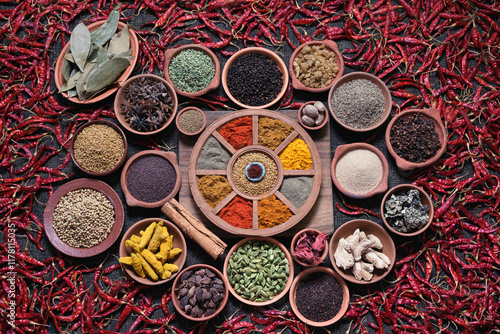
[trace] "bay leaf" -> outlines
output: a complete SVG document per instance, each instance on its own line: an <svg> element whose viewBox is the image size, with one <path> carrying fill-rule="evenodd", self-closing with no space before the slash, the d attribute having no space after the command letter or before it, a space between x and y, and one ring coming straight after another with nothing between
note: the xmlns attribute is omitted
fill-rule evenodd
<svg viewBox="0 0 500 334"><path fill-rule="evenodd" d="M87 63L82 74L77 82L76 87L76 89L79 99L82 100L86 99L86 94L84 90L84 85L87 78L95 66L95 63L91 62L92 63Z"/></svg>
<svg viewBox="0 0 500 334"><path fill-rule="evenodd" d="M103 47L99 47L97 55L97 65L99 65L110 58L108 55L108 54L104 48Z"/></svg>
<svg viewBox="0 0 500 334"><path fill-rule="evenodd" d="M72 52L68 52L64 55L63 59L64 59L74 64L75 62L75 61L72 54L70 53Z"/></svg>
<svg viewBox="0 0 500 334"><path fill-rule="evenodd" d="M91 40L90 33L87 27L83 23L79 23L72 32L70 39L70 44L71 52L76 63L82 72L85 66L89 52L91 44Z"/></svg>
<svg viewBox="0 0 500 334"><path fill-rule="evenodd" d="M131 49L129 49L119 54L115 55L116 58L124 57L127 58L132 55L132 51L134 50ZM133 57L132 58L133 60Z"/></svg>
<svg viewBox="0 0 500 334"><path fill-rule="evenodd" d="M69 98L76 97L78 96L76 89L72 89L73 90L69 90L67 93Z"/></svg>
<svg viewBox="0 0 500 334"><path fill-rule="evenodd" d="M90 47L89 53L87 59L88 62L96 61L98 54L99 47L95 46L97 45L92 44L91 49Z"/></svg>
<svg viewBox="0 0 500 334"><path fill-rule="evenodd" d="M92 32L92 43L98 46L102 46L103 45L112 38L117 29L119 20L119 12L116 10L112 10L106 22L100 27L96 30Z"/></svg>
<svg viewBox="0 0 500 334"><path fill-rule="evenodd" d="M82 73L83 72L78 72L73 75L63 84L59 90L59 92L64 92L75 88L77 84L78 79L81 77Z"/></svg>
<svg viewBox="0 0 500 334"><path fill-rule="evenodd" d="M71 76L72 68L71 63L67 60L63 58L62 70L62 74L65 80L67 81Z"/></svg>
<svg viewBox="0 0 500 334"><path fill-rule="evenodd" d="M130 49L130 44L129 29L127 24L121 31L114 34L109 43L109 46L107 51L110 56L113 57L126 51Z"/></svg>
<svg viewBox="0 0 500 334"><path fill-rule="evenodd" d="M124 58L112 58L100 64L99 66L95 67L85 80L85 89L86 93L91 95L99 91L105 87L115 82L116 80L130 64L130 61Z"/></svg>

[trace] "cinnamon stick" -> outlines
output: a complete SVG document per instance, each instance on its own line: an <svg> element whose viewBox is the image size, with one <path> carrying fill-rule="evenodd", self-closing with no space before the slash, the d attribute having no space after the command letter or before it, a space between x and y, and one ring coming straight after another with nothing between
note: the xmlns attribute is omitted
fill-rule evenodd
<svg viewBox="0 0 500 334"><path fill-rule="evenodd" d="M222 240L206 228L205 225L183 207L174 198L161 207L161 211L187 235L201 246L214 260L223 254L227 246Z"/></svg>

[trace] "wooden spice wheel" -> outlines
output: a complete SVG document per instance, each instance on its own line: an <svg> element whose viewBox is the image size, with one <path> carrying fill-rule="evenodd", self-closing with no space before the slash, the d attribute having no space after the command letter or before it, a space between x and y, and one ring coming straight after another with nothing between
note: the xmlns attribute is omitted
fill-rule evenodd
<svg viewBox="0 0 500 334"><path fill-rule="evenodd" d="M237 235L252 236L272 236L283 232L295 225L308 213L313 206L318 196L321 185L321 163L319 154L313 141L305 129L288 117L273 111L262 109L245 109L228 115L211 124L200 136L193 149L189 163L189 184L193 198L200 209L207 218L216 225L230 233ZM270 156L277 165L278 173L276 184L269 190L258 196L254 196L243 193L235 186L231 169L236 159L243 154L249 152L259 152ZM288 220L281 224L270 228L259 229L258 212L258 200L274 195L290 209L293 215ZM219 212L237 195L253 202L252 229L238 228L231 225L218 216ZM247 116L252 117L252 145L237 150L220 135L218 130L227 123L236 119ZM304 170L284 170L278 155L296 138L301 138L308 146L311 154L312 162L310 169ZM279 120L292 127L293 131L273 150L258 144L258 125L260 117L267 117L272 119ZM211 208L203 197L198 187L198 179L205 175L219 175L227 177L233 191L215 207ZM207 170L197 169L197 163L205 143L212 135L231 155L227 168L223 170ZM296 208L279 189L284 178L291 176L309 176L313 178L313 185L308 197L305 202L300 208Z"/></svg>

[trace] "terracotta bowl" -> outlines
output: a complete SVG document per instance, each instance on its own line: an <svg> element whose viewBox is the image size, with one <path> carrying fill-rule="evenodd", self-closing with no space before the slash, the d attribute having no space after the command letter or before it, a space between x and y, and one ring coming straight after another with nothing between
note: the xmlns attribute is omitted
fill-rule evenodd
<svg viewBox="0 0 500 334"><path fill-rule="evenodd" d="M72 102L80 104L88 104L98 102L108 97L118 90L118 89L123 82L128 79L132 72L137 61L139 49L139 43L136 35L133 29L129 29L130 45L132 52L133 59L128 67L117 80L117 86L116 84L101 94L90 99L81 101L76 97L69 98L66 92L59 93ZM63 61L64 56L70 47L69 41L63 48L56 61L54 73L55 84L59 90L66 81L62 73ZM102 20L93 23L86 27L92 32L97 29L106 22L106 20ZM126 25L125 23L119 21L117 31L121 31Z"/></svg>
<svg viewBox="0 0 500 334"><path fill-rule="evenodd" d="M229 284L226 278L220 271L213 267L209 265L203 264L196 264L184 269L175 279L173 284L172 291L172 299L175 309L184 317L189 320L200 322L206 321L213 318L219 314L224 308L227 303L229 294L228 289ZM224 282L224 298L220 303L214 314L208 316L196 318L186 314L180 307L180 302L177 295L178 293L178 288L181 283L180 279L183 273L190 270L194 272L201 269L208 269L215 273L218 278Z"/></svg>
<svg viewBox="0 0 500 334"><path fill-rule="evenodd" d="M433 203L429 195L421 188L417 186L410 184L402 184L392 188L387 192L382 200L381 205L381 217L387 229L393 233L397 235L408 237L412 237L420 234L427 230L431 224L433 219L434 213L434 208ZM385 215L385 205L386 201L390 198L392 194L398 193L402 191L406 191L411 189L415 189L419 191L421 201L423 206L429 206L428 214L429 216L428 222L423 227L416 231L407 233L399 231L393 228L391 224L386 220Z"/></svg>
<svg viewBox="0 0 500 334"><path fill-rule="evenodd" d="M328 122L328 116L329 118L328 112L325 105L325 117L322 123L316 126L310 126L305 124L302 120L302 114L304 109L306 105L311 105L319 101L310 101L305 103L299 108L298 113L298 119L301 126L309 130L318 130L324 127Z"/></svg>
<svg viewBox="0 0 500 334"><path fill-rule="evenodd" d="M67 182L58 188L49 199L45 207L43 219L45 231L50 242L60 252L67 255L79 258L91 257L102 253L112 246L119 236L123 227L124 221L124 209L119 197L113 189L104 182L98 180L86 178L81 178ZM89 248L78 248L72 247L59 238L53 226L53 216L55 208L61 198L71 191L86 188L98 190L104 194L114 207L115 213L115 224L106 239L96 246Z"/></svg>
<svg viewBox="0 0 500 334"><path fill-rule="evenodd" d="M285 295L286 295L291 286L293 279L294 275L294 271L293 267L292 258L286 247L275 239L268 237L249 237L240 241L233 246L229 251L225 259L223 270L223 274L227 280L229 280L227 272L230 257L239 247L243 245L247 242L251 240L262 241L274 244L278 246L284 253L288 261L290 270L288 278L285 286L283 290L277 295L273 298L269 300L261 302L252 301L244 298L238 294L236 292L230 284L228 284L229 290L233 296L241 302L248 305L257 307L269 305L274 303L281 299Z"/></svg>
<svg viewBox="0 0 500 334"><path fill-rule="evenodd" d="M140 135L152 135L160 132L164 130L172 123L175 118L175 114L178 106L178 100L177 95L172 85L162 78L158 76L151 74L142 74L130 78L123 83L118 91L114 101L114 106L116 118L123 127L132 133ZM150 78L163 82L173 99L173 111L168 120L161 127L154 131L138 131L132 128L126 120L120 105L124 98L125 97L124 88L132 82L143 77Z"/></svg>
<svg viewBox="0 0 500 334"><path fill-rule="evenodd" d="M175 196L179 190L181 185L181 174L180 169L178 165L176 153L172 152L168 152L155 150L146 150L135 154L128 160L123 169L121 175L120 182L122 190L126 199L126 203L130 206L137 206L147 208L155 208L163 206L167 202ZM160 201L154 202L144 202L137 199L132 196L127 186L127 175L132 164L138 159L147 155L155 155L164 158L170 162L174 168L176 175L176 182L172 191L168 196Z"/></svg>
<svg viewBox="0 0 500 334"><path fill-rule="evenodd" d="M324 40L322 41L313 41L307 42L297 47L293 53L290 58L289 65L289 70L292 84L293 88L298 90L302 90L314 93L318 93L328 91L335 82L339 80L340 77L342 77L344 70L344 63L342 55L339 51L336 43L330 40ZM294 70L293 63L295 59L302 50L306 45L312 46L317 45L321 45L325 45L325 48L333 52L335 56L335 60L339 69L337 74L330 84L320 88L313 88L305 86L302 82L297 79L296 74Z"/></svg>
<svg viewBox="0 0 500 334"><path fill-rule="evenodd" d="M305 233L314 235L318 236L321 232L316 229L308 228L300 231L295 234L291 242L291 246L290 249L292 258L299 264L302 266L307 267L314 267L318 266L318 265L305 262L298 259L295 253L295 247L300 237ZM320 258L321 258L322 262L326 259L328 252L328 242L329 241L325 240L324 245L324 250Z"/></svg>
<svg viewBox="0 0 500 334"><path fill-rule="evenodd" d="M389 90L385 84L378 77L368 73L362 72L353 72L343 76L336 81L335 82L330 89L328 97L328 107L333 118L343 127L348 130L355 132L368 132L377 128L383 124L387 119L391 113L392 103L392 98ZM335 91L342 85L348 82L357 79L362 79L369 80L380 88L382 92L385 99L385 107L380 119L374 124L372 126L360 129L349 126L341 122L341 121L336 115L333 109L332 102L332 98Z"/></svg>
<svg viewBox="0 0 500 334"><path fill-rule="evenodd" d="M125 135L120 127L113 123L109 121L103 120L94 120L86 123L77 129L71 141L70 147L70 151L72 159L75 165L81 170L86 173L90 175L97 176L103 176L108 175L118 170L122 166L126 159L128 146L127 141ZM76 139L83 129L94 124L102 124L108 126L112 128L119 133L123 141L124 145L124 151L123 155L121 159L116 166L109 170L101 173L91 171L87 170L77 162L79 161L75 158L74 145Z"/></svg>
<svg viewBox="0 0 500 334"><path fill-rule="evenodd" d="M332 161L331 168L331 175L333 182L339 191L343 194L349 197L358 199L367 198L383 193L388 190L388 181L389 169L387 160L381 151L374 146L366 143L353 143L351 144L341 145L337 147ZM376 154L380 159L382 163L382 178L378 186L371 191L367 193L363 194L355 194L348 191L341 186L336 176L336 166L340 158L345 154L356 149L366 149Z"/></svg>
<svg viewBox="0 0 500 334"><path fill-rule="evenodd" d="M165 74L165 78L174 88L177 94L183 96L190 98L195 97L201 96L214 89L218 88L220 81L220 63L218 60L216 55L209 49L201 45L195 44L190 44L188 45L184 45L177 48L171 49L167 49L165 52L165 65L164 70ZM169 74L169 70L170 62L182 51L187 49L191 49L202 52L211 58L215 68L215 73L213 79L209 85L203 89L197 92L192 92L192 93L183 91L177 88L171 80Z"/></svg>
<svg viewBox="0 0 500 334"><path fill-rule="evenodd" d="M267 49L260 47L248 47L250 48L245 48L238 51L228 59L223 69L222 74L222 82L223 88L230 100L236 104L244 109L264 109L269 107L277 103L284 95L288 86L289 79L288 74L287 68L285 64L281 58L275 53ZM274 100L264 105L256 106L252 106L246 105L236 99L230 92L227 83L227 79L228 71L234 61L239 57L246 54L250 54L255 53L263 55L268 57L275 61L280 70L283 74L283 84L280 92Z"/></svg>
<svg viewBox="0 0 500 334"><path fill-rule="evenodd" d="M200 109L196 107L188 107L181 109L177 114L177 115L175 119L176 126L180 133L181 133L187 136L194 136L199 134L205 129L206 123L206 116L204 112ZM192 133L187 132L181 129L179 125L179 118L181 114L188 110L193 110L193 109L198 111L199 112L203 115L203 124L201 128L197 131Z"/></svg>
<svg viewBox="0 0 500 334"><path fill-rule="evenodd" d="M446 128L441 120L440 114L437 109L410 109L399 113L389 123L386 130L385 137L387 148L392 157L394 158L399 170L407 172L415 169L428 167L436 162L446 150L447 146L447 132ZM390 142L390 132L396 121L401 118L412 116L417 113L420 113L425 119L429 119L433 122L441 144L441 148L437 151L436 155L424 162L417 163L406 160L397 155Z"/></svg>
<svg viewBox="0 0 500 334"><path fill-rule="evenodd" d="M119 253L119 257L126 257L130 256L132 252L132 248L125 246L125 241L129 239L133 235L141 236L140 231L145 229L152 223L162 221L167 228L170 235L173 235L173 248L180 248L182 251L175 259L172 263L178 266L179 270L177 273L173 273L171 277L164 280L158 278L158 281L154 281L148 277L143 278L138 275L130 265L121 264L122 268L126 273L130 277L139 283L150 286L163 284L170 281L174 280L183 267L187 256L187 247L185 239L181 231L172 223L167 220L159 218L146 218L134 224L127 230L123 236L120 244Z"/></svg>
<svg viewBox="0 0 500 334"><path fill-rule="evenodd" d="M366 219L356 219L345 223L335 231L330 242L330 259L333 267L338 274L344 279L350 282L360 284L371 284L379 281L389 274L389 273L393 268L396 256L396 249L393 240L389 234L381 225ZM352 275L352 268L345 270L337 267L334 255L340 239L345 238L353 234L357 228L366 233L366 235L373 234L379 238L383 245L383 249L381 250L391 261L391 263L387 269L374 269L373 277L370 281L358 280Z"/></svg>
<svg viewBox="0 0 500 334"><path fill-rule="evenodd" d="M330 268L324 267L315 267L313 268L309 268L301 272L294 280L291 287L290 292L290 304L293 311L298 318L303 322L309 325L317 327L323 327L331 325L340 320L343 316L349 307L349 303L350 295L348 287L343 278L340 276ZM309 319L303 316L299 311L296 302L296 292L298 283L305 277L314 273L325 273L335 278L339 284L342 290L343 299L341 307L338 313L332 318L326 321L320 322L316 322Z"/></svg>

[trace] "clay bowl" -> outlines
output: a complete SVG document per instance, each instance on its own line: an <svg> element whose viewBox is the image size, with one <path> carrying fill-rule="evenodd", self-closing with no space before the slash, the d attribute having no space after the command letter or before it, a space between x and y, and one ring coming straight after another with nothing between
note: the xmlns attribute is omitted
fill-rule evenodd
<svg viewBox="0 0 500 334"><path fill-rule="evenodd" d="M146 150L135 154L127 161L122 171L120 181L121 187L125 197L126 203L130 206L137 206L147 208L155 208L163 206L167 202L169 201L176 195L180 188L181 184L181 175L179 165L178 167L177 157L175 153L155 150ZM154 155L162 157L169 161L174 168L176 175L176 182L172 191L167 197L159 201L155 202L147 202L141 201L132 196L127 186L127 175L129 171L132 164L137 160L142 157L147 155Z"/></svg>
<svg viewBox="0 0 500 334"><path fill-rule="evenodd" d="M290 289L290 304L293 311L298 318L303 322L309 325L316 327L323 327L331 325L335 323L341 319L347 310L349 306L349 301L350 295L348 287L344 279L335 272L330 268L320 266L320 267L309 268L301 272L294 280ZM303 316L299 311L296 302L296 296L297 286L299 282L307 276L314 273L325 273L335 278L339 284L342 290L343 299L341 307L338 313L332 318L326 321L320 322L313 321Z"/></svg>
<svg viewBox="0 0 500 334"><path fill-rule="evenodd" d="M381 205L381 217L387 229L393 233L397 235L408 237L412 237L420 234L424 232L431 224L433 219L434 213L434 208L433 203L429 195L421 188L417 186L410 184L402 184L397 186L390 189L385 195L382 200ZM419 191L421 201L423 206L429 206L428 214L429 216L428 222L421 228L413 232L401 232L393 228L391 224L386 220L385 215L385 205L386 201L390 198L392 194L398 193L402 191L406 191L411 189L415 189Z"/></svg>
<svg viewBox="0 0 500 334"><path fill-rule="evenodd" d="M388 124L385 135L385 139L388 151L394 159L399 169L404 172L408 172L415 169L428 167L436 162L446 150L447 146L447 130L442 122L438 109L410 109L399 113ZM420 113L424 119L428 119L433 122L441 144L441 148L437 152L435 156L421 163L417 163L406 160L396 154L390 142L390 133L392 128L397 121L402 118L411 116L417 113Z"/></svg>
<svg viewBox="0 0 500 334"><path fill-rule="evenodd" d="M130 45L132 52L133 60L131 61L129 66L116 81L117 84L113 85L101 94L90 99L81 101L76 97L68 97L68 94L65 92L59 93L72 102L80 104L88 104L98 102L108 97L117 91L121 84L122 83L129 78L136 64L139 50L139 43L136 35L133 29L129 29ZM70 47L70 42L66 43L56 61L54 73L55 84L59 90L66 81L62 73L63 61L64 56ZM86 27L92 32L97 29L106 22L106 20L102 20L93 23ZM121 31L127 24L120 22L118 24L117 31Z"/></svg>
<svg viewBox="0 0 500 334"><path fill-rule="evenodd" d="M289 79L288 74L287 68L285 64L281 58L275 53L267 49L260 47L250 47L239 50L228 59L223 69L222 74L222 82L223 88L229 99L237 105L245 109L264 109L269 107L277 103L284 95L288 86ZM236 99L230 92L228 87L227 80L228 71L234 61L239 57L246 54L250 54L253 53L260 54L270 58L275 61L280 70L283 74L283 84L280 92L274 100L264 105L254 106L246 105Z"/></svg>
<svg viewBox="0 0 500 334"><path fill-rule="evenodd" d="M332 161L331 168L331 175L333 182L339 191L343 194L349 197L354 198L360 199L367 198L383 193L388 190L388 181L389 169L387 160L381 151L374 146L366 143L353 143L351 144L341 145L337 147ZM336 176L336 166L340 158L345 154L356 149L365 149L369 150L374 153L378 156L382 163L382 177L379 185L369 192L364 194L355 194L344 189L339 182Z"/></svg>
<svg viewBox="0 0 500 334"><path fill-rule="evenodd" d="M330 259L333 267L338 274L344 279L350 282L360 284L371 284L379 281L389 274L392 269L393 268L396 256L396 249L393 240L389 234L381 225L366 219L356 219L345 223L335 231L330 242ZM381 240L383 247L381 251L391 260L391 263L387 269L374 269L373 276L370 281L358 280L352 275L352 268L345 270L342 269L337 266L334 256L338 243L341 238L345 238L353 234L357 228L366 233L366 235L373 234Z"/></svg>
<svg viewBox="0 0 500 334"><path fill-rule="evenodd" d="M328 97L328 107L333 118L343 127L348 130L361 133L368 132L377 128L383 124L387 119L391 113L392 103L392 98L389 90L385 84L377 77L371 74L363 72L353 72L343 76L336 81L335 82L330 89ZM333 95L338 88L342 85L348 82L357 79L365 79L370 81L379 87L381 90L385 99L385 107L380 119L376 123L371 126L364 128L360 129L344 124L336 115L333 109L332 103L332 99Z"/></svg>
<svg viewBox="0 0 500 334"><path fill-rule="evenodd" d="M313 264L302 261L296 257L295 247L300 237L305 233L317 236L322 232L318 231L320 230L309 228L301 230L295 234L291 242L291 246L290 249L292 258L299 264L302 266L307 267L314 267L320 265L318 264ZM325 247L323 252L320 258L321 258L321 262L319 263L323 263L328 253L328 243L327 239L325 239L324 246Z"/></svg>
<svg viewBox="0 0 500 334"><path fill-rule="evenodd" d="M300 125L306 129L311 130L318 130L322 128L327 124L328 120L328 112L326 109L326 105L325 108L324 115L325 115L324 119L322 123L316 126L310 126L305 124L302 119L303 111L306 105L312 105L319 101L310 101L305 103L299 108L298 113L298 118Z"/></svg>
<svg viewBox="0 0 500 334"><path fill-rule="evenodd" d="M150 286L163 284L170 281L174 280L183 267L187 256L187 247L185 239L180 230L172 223L167 220L159 218L146 218L134 224L127 230L123 236L120 244L119 253L119 257L126 257L130 256L132 252L132 248L125 246L125 241L129 239L133 235L141 236L140 231L145 229L152 223L162 221L167 228L170 235L173 235L173 248L180 248L182 251L175 259L172 263L178 266L179 270L177 273L173 273L170 278L163 280L159 278L158 281L154 281L147 276L143 278L138 275L130 265L121 264L123 271L125 271L127 275L139 283Z"/></svg>
<svg viewBox="0 0 500 334"><path fill-rule="evenodd" d="M175 120L176 126L180 133L181 133L187 136L194 136L200 134L204 129L206 125L206 116L204 112L200 109L196 107L188 107L184 108L178 112ZM188 110L196 110L202 114L203 116L203 124L202 126L198 131L191 133L184 131L179 125L179 119L182 113L183 113Z"/></svg>
<svg viewBox="0 0 500 334"><path fill-rule="evenodd" d="M292 85L296 89L314 93L318 93L328 91L335 82L339 80L340 77L342 77L344 70L344 63L342 55L339 51L336 43L330 40L324 40L322 41L313 41L307 42L299 46L292 54L290 58L289 65L289 69ZM335 56L335 60L339 69L338 73L331 83L323 87L319 88L313 88L305 86L302 82L297 79L295 71L293 65L294 60L306 45L310 46L321 45L325 45L325 49L327 49L333 52Z"/></svg>
<svg viewBox="0 0 500 334"><path fill-rule="evenodd" d="M112 246L119 236L123 227L124 221L124 209L120 199L116 193L110 186L103 182L98 180L86 178L81 178L67 182L58 188L49 199L46 205L43 218L44 226L48 239L55 248L62 253L73 257L82 258L91 257L102 253ZM96 246L89 248L76 248L69 245L59 238L53 226L53 216L55 208L61 198L71 191L86 188L94 189L103 193L112 204L115 211L115 224L106 239Z"/></svg>
<svg viewBox="0 0 500 334"><path fill-rule="evenodd" d="M94 120L86 123L77 129L71 141L70 147L70 151L72 159L75 165L81 170L86 173L90 175L97 176L103 176L108 175L118 170L122 166L126 159L128 146L127 141L125 135L120 127L113 123L109 121L103 120ZM74 148L74 144L76 139L83 129L94 124L102 124L108 126L112 128L119 133L123 141L124 145L124 152L122 157L118 164L111 169L107 171L99 173L100 172L95 172L85 169L78 161L75 156Z"/></svg>
<svg viewBox="0 0 500 334"><path fill-rule="evenodd" d="M160 132L164 130L172 123L175 118L175 114L178 106L178 100L177 95L172 85L162 78L158 76L151 74L142 74L130 78L122 84L116 95L114 102L115 115L120 124L126 129L132 133L139 135L152 135ZM172 113L169 118L161 127L156 130L152 131L138 131L132 128L128 122L125 119L121 106L120 106L125 97L124 89L132 82L143 77L146 78L151 78L163 82L169 93L173 99Z"/></svg>
<svg viewBox="0 0 500 334"><path fill-rule="evenodd" d="M219 314L224 308L227 303L229 294L228 289L229 284L226 278L220 271L213 267L209 265L203 264L196 264L184 269L175 279L173 284L172 291L172 299L175 309L184 317L189 320L200 322L206 321L213 318ZM194 272L201 269L208 269L212 271L220 279L224 282L224 297L216 310L212 315L203 317L196 318L186 314L180 307L180 302L178 298L178 288L181 283L180 279L183 273L190 270Z"/></svg>
<svg viewBox="0 0 500 334"><path fill-rule="evenodd" d="M165 78L174 88L177 94L183 96L190 98L195 97L201 96L214 89L218 88L220 81L220 64L218 60L216 55L209 49L201 45L195 44L188 44L172 49L167 49L165 52L165 65L164 69L165 74ZM182 51L187 49L191 49L202 52L211 58L215 68L214 78L213 79L208 86L201 90L193 93L183 91L177 88L171 80L169 74L169 70L170 62Z"/></svg>
<svg viewBox="0 0 500 334"><path fill-rule="evenodd" d="M244 298L238 294L236 292L230 284L228 286L230 293L237 299L241 302L248 305L257 307L269 305L274 303L281 299L285 295L286 295L291 286L293 279L294 275L294 271L293 267L292 258L286 247L275 239L268 237L249 237L240 241L233 246L229 251L225 259L223 270L223 274L228 281L229 282L229 280L227 272L229 264L229 260L232 254L237 251L239 247L243 245L247 242L251 240L266 242L277 245L284 253L289 264L289 268L290 272L285 286L283 290L277 295L273 298L269 300L261 302L252 301Z"/></svg>

